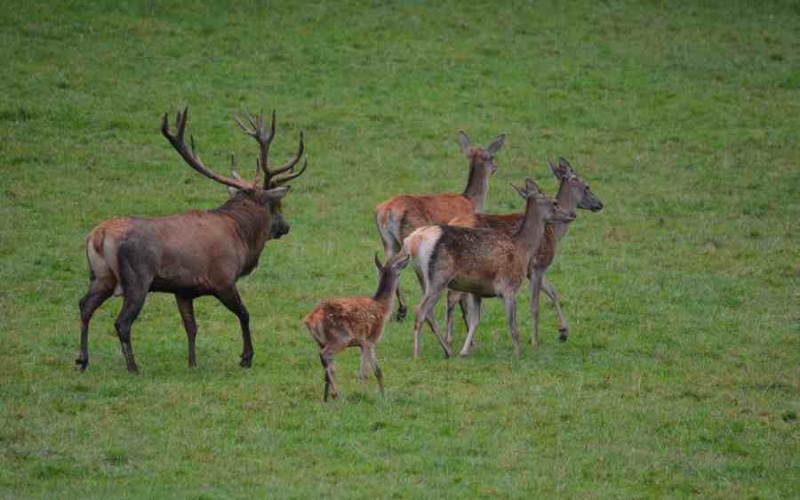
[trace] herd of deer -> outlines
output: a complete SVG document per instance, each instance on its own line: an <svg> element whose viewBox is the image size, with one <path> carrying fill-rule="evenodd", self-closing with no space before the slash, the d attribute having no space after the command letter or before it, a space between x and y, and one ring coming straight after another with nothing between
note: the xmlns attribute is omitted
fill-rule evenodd
<svg viewBox="0 0 800 500"><path fill-rule="evenodd" d="M485 148L472 146L466 133L460 132L461 149L469 160L469 179L463 194L399 195L377 206L374 218L384 245L385 264L374 258L379 277L377 290L373 296L322 300L303 320L320 349L319 355L325 374L324 400L339 395L334 380L334 355L348 347L361 348L360 378L366 379L371 368L383 392L383 376L374 351L392 310L395 293L398 301L397 319L402 321L408 310L399 282L399 274L410 261L424 292L414 320L414 358L420 355L422 325L427 322L446 355L450 357L455 307L459 305L468 330L460 355L469 355L480 318L481 298L502 297L516 356L521 354L516 317L516 295L526 276L531 286L532 344L538 346L538 297L542 289L554 303L559 319L559 340L567 341L568 329L555 287L543 277L555 256L556 242L564 235L578 208L599 211L604 206L564 158L549 166L560 183L555 200L545 196L531 179L526 179L524 188L513 186L525 201L525 211L512 214L482 214L490 176L498 170L493 157L505 142L502 134ZM307 168L307 159L298 171L294 171L305 150L301 131L297 154L283 166L271 168L268 151L275 132L275 112L267 130L262 116L235 119L242 131L256 140L260 148L253 182L242 179L234 170L231 178L219 175L204 165L191 138L185 143L188 108L177 114L174 134L165 113L160 129L165 137L191 168L228 188L231 196L221 207L207 211L195 210L160 218L121 217L104 221L90 232L85 243L90 275L90 288L79 302L81 322L80 351L76 363L82 372L88 365L88 328L93 313L113 294L124 298L115 326L129 373L138 371L131 343L131 326L141 310L148 292L173 293L188 337L189 365L194 368L196 327L193 299L212 294L240 320L243 342L240 366L251 367L253 354L248 312L238 293L236 281L253 270L267 241L281 238L291 229L281 216L281 201L289 189L287 182L300 176ZM446 335L442 336L434 316L434 307L447 289Z"/></svg>

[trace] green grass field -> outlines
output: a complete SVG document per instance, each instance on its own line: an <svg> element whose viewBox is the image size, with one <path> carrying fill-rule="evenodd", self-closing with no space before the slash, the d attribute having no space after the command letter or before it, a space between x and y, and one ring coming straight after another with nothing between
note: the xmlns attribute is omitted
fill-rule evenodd
<svg viewBox="0 0 800 500"><path fill-rule="evenodd" d="M316 2L23 2L9 0L0 11L0 426L0 498L675 498L798 498L800 487L800 5L796 1L606 2ZM376 284L371 256L382 247L372 219L374 206L395 194L462 191L468 167L457 146L459 128L481 145L506 132L487 202L487 212L521 211L521 201L508 184L532 176L548 193L556 190L545 159L565 156L606 205L601 213L580 212L548 276L559 287L571 327L569 343L558 343L556 315L545 300L541 320L542 346L514 360L501 300L487 300L472 357L446 360L427 330L422 358L412 359L412 319L388 324L378 351L388 386L381 398L374 381L358 383L358 350L337 357L340 401L322 404L323 377L315 345L300 321L320 298L373 293ZM286 238L268 244L257 270L238 284L251 316L256 354L252 370L238 368L241 339L237 319L212 298L198 300L198 368L188 369L186 340L172 296L151 294L132 332L141 375L128 375L113 326L121 301L111 300L95 315L90 336L91 365L85 374L73 369L79 341L78 302L88 284L83 238L96 223L116 215L156 216L221 205L226 189L188 169L159 133L160 116L187 106L191 109L189 127L207 164L226 175L232 150L248 175L257 149L231 120L235 113L277 110L279 130L270 155L279 163L293 155L300 129L305 133L310 168L285 199L285 215L294 228ZM528 293L520 294L519 319L523 338L529 338ZM402 276L413 306L420 297L412 272Z"/></svg>

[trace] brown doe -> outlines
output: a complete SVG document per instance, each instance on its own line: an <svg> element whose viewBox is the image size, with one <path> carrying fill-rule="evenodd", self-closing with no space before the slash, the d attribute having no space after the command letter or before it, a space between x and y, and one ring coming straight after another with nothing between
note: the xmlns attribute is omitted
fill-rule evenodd
<svg viewBox="0 0 800 500"><path fill-rule="evenodd" d="M225 178L206 167L195 150L193 137L189 148L184 137L189 108L177 113L175 134L171 133L166 113L162 119L161 132L190 167L208 178L229 187L231 196L221 207L206 211L195 210L159 218L120 217L108 220L95 227L86 238L86 250L90 274L90 288L79 303L81 320L80 352L75 364L84 371L88 364L88 327L93 314L112 294L123 296L123 304L115 325L129 372L138 372L131 343L131 326L140 312L148 292L174 293L188 339L189 366L195 367L195 339L197 331L193 305L194 298L212 294L239 318L243 338L242 367L251 367L253 355L248 311L243 304L236 286L237 278L248 274L257 266L259 257L267 241L280 238L291 230L281 215L281 200L290 188L284 184L305 172L307 159L297 173L294 168L302 156L304 148L302 132L297 153L287 164L275 169L270 168L268 153L275 131L275 112L268 134L261 115L254 119L248 115L249 126L236 117L238 125L260 145L255 180L248 183L237 176Z"/></svg>
<svg viewBox="0 0 800 500"><path fill-rule="evenodd" d="M555 257L557 243L570 227L568 223L548 223L545 228L544 239L531 260L528 271L531 285L532 344L538 347L538 306L540 289L546 293L553 303L559 318L559 340L566 341L568 337L568 328L566 318L561 307L556 288L544 276ZM574 172L566 159L560 156L557 167L551 160L547 160L553 174L559 181L559 188L555 199L564 210L573 211L577 208L596 212L602 210L604 204L591 190L588 184ZM458 217L449 222L453 225L493 229L506 232L510 234L517 230L523 221L524 213L510 214L476 214L464 217ZM470 315L468 308L471 301L464 297L463 293L451 290L448 293L446 316L446 341L449 345L452 338L454 309L456 304L460 304L465 322ZM460 353L464 357L470 353L472 345L465 343Z"/></svg>
<svg viewBox="0 0 800 500"><path fill-rule="evenodd" d="M484 297L502 297L505 303L507 318L516 356L520 354L519 338L516 319L516 294L527 273L528 263L544 237L545 222L569 222L574 219L574 213L563 211L557 202L545 196L531 179L526 179L526 189L514 188L526 201L525 215L521 226L512 234L488 229L440 225L421 228L410 235L404 242L403 253L411 253L423 273L425 292L418 308L414 326L414 357L420 354L420 331L424 320L433 309L446 288L468 293L468 298L473 302L468 311L480 312L480 300ZM477 324L477 318L470 317L467 342L471 343ZM447 356L450 347L431 324L434 333Z"/></svg>
<svg viewBox="0 0 800 500"><path fill-rule="evenodd" d="M368 366L371 366L377 380L381 394L384 389L383 376L375 354L375 346L382 336L385 323L391 313L393 296L399 280L399 273L408 263L410 255L397 255L382 265L375 255L375 265L379 273L378 289L372 297L337 298L320 301L312 312L306 316L303 320L312 336L320 346L319 356L324 370L325 385L323 398L326 402L330 394L334 399L339 397L334 378L334 355L348 347L359 347L361 351L360 379L366 380L368 376Z"/></svg>
<svg viewBox="0 0 800 500"><path fill-rule="evenodd" d="M485 148L471 146L469 137L464 131L460 131L459 136L462 152L469 160L469 173L467 185L462 194L449 193L428 195L398 195L378 205L375 211L375 221L383 242L385 258L389 259L400 251L403 240L419 227L445 223L457 216L482 212L488 190L488 178L497 171L497 166L494 162L494 156L504 143L504 134L499 135ZM407 305L399 284L397 290L398 306L397 319L401 320L407 315ZM418 278L422 285L420 272L415 268ZM434 321L432 315L429 321Z"/></svg>

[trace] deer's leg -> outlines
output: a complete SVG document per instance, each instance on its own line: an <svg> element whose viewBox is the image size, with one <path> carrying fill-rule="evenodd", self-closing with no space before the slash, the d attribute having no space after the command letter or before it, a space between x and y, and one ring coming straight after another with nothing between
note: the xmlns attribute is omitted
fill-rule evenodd
<svg viewBox="0 0 800 500"><path fill-rule="evenodd" d="M105 281L92 280L89 289L79 302L81 324L80 345L80 352L78 357L75 361L77 368L81 371L85 371L88 365L89 358L88 353L88 334L89 324L94 313L112 294L114 289L114 283Z"/></svg>
<svg viewBox="0 0 800 500"><path fill-rule="evenodd" d="M541 269L532 268L530 274L530 309L532 326L531 335L531 343L534 348L539 346L538 330L539 316L539 297L542 286L543 270Z"/></svg>
<svg viewBox="0 0 800 500"><path fill-rule="evenodd" d="M367 382L369 375L370 363L368 349L368 345L360 345L360 358L359 379L363 382Z"/></svg>
<svg viewBox="0 0 800 500"><path fill-rule="evenodd" d="M338 399L338 391L336 386L334 372L335 372L334 361L334 355L345 347L334 343L329 343L320 350L320 359L325 371L325 388L323 401L327 401L329 396L333 399Z"/></svg>
<svg viewBox="0 0 800 500"><path fill-rule="evenodd" d="M466 324L466 311L463 305L463 293L453 290L448 290L447 294L446 315L446 330L445 341L450 345L452 345L453 334L454 330L454 316L455 306L458 304L462 304L461 312Z"/></svg>
<svg viewBox="0 0 800 500"><path fill-rule="evenodd" d="M435 321L432 321L427 317L432 314L436 304L439 299L444 287L431 287L426 292L425 296L419 306L417 311L414 328L414 358L418 357L421 351L421 329L423 321L427 321L433 333L436 337L443 349L446 358L451 356L451 350L440 334L436 325Z"/></svg>
<svg viewBox="0 0 800 500"><path fill-rule="evenodd" d="M378 224L377 225L382 239L384 250L384 262L388 261L400 251L401 243L385 228ZM403 321L407 314L408 307L398 279L398 282L395 293L397 298L398 308L396 315L396 321Z"/></svg>
<svg viewBox="0 0 800 500"><path fill-rule="evenodd" d="M519 335L516 318L516 294L509 294L504 296L504 298L507 316L512 341L514 345L514 355L519 358L520 355L520 350Z"/></svg>
<svg viewBox="0 0 800 500"><path fill-rule="evenodd" d="M240 366L244 368L250 368L252 365L252 361L254 353L252 343L249 322L249 314L241 299L237 289L234 285L227 289L216 293L216 297L221 301L224 306L236 315L239 320L242 332L243 346L243 350L241 356Z"/></svg>
<svg viewBox="0 0 800 500"><path fill-rule="evenodd" d="M481 297L471 294L465 294L464 300L466 301L467 306L466 308L468 332L460 354L462 356L468 356L474 344L474 336L480 321L481 305Z"/></svg>
<svg viewBox="0 0 800 500"><path fill-rule="evenodd" d="M556 287L545 277L542 278L542 289L548 296L552 302L557 312L559 323L559 340L563 342L567 342L569 331L567 319L561 307Z"/></svg>
<svg viewBox="0 0 800 500"><path fill-rule="evenodd" d="M195 341L197 330L192 298L175 295L177 304L181 317L184 328L187 334L188 344L188 357L189 367L192 368L196 367L195 346Z"/></svg>
<svg viewBox="0 0 800 500"><path fill-rule="evenodd" d="M369 356L369 360L378 383L380 392L382 395L384 392L384 384L382 371L378 363L375 351L375 345L368 345L367 351Z"/></svg>
<svg viewBox="0 0 800 500"><path fill-rule="evenodd" d="M131 328L132 324L138 316L144 304L147 292L147 288L135 287L130 282L126 286L122 308L116 320L115 325L121 345L123 354L126 360L127 370L132 373L138 373L138 367L135 361L131 340Z"/></svg>

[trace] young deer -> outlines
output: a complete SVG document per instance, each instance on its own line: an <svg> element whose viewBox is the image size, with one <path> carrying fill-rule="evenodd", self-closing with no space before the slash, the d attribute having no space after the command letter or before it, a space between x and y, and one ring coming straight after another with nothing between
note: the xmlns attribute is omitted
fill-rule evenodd
<svg viewBox="0 0 800 500"><path fill-rule="evenodd" d="M545 196L531 179L526 179L526 189L514 188L526 201L526 210L521 226L512 234L496 230L442 225L421 228L410 235L404 242L403 252L413 256L423 273L425 292L417 311L414 328L414 357L420 354L420 332L423 320L431 313L445 288L467 292L471 303L469 310L475 314L468 318L469 330L466 342L470 344L478 323L481 298L498 296L504 299L510 331L516 357L520 354L519 338L516 320L516 294L525 277L530 260L543 239L546 222L567 223L574 219L574 214L561 209L555 201ZM447 355L450 348L431 324L434 334Z"/></svg>
<svg viewBox="0 0 800 500"><path fill-rule="evenodd" d="M555 257L557 243L566 232L570 224L560 223L547 223L544 238L531 261L528 272L531 283L532 344L538 347L538 312L539 290L544 290L553 303L559 317L559 339L566 342L568 335L568 328L566 318L561 308L556 288L544 276ZM558 166L548 160L551 171L560 182L556 200L564 210L573 211L578 208L596 212L602 210L603 204L591 190L586 182L574 172L566 159L560 156ZM450 221L451 225L486 228L512 233L517 230L525 214L519 213L511 214L476 214L464 217L458 217ZM452 338L454 309L456 304L460 304L465 322L469 314L467 309L470 303L461 292L448 291L446 323L446 343L450 343ZM472 346L465 344L460 355L468 355Z"/></svg>
<svg viewBox="0 0 800 500"><path fill-rule="evenodd" d="M488 178L497 171L497 166L494 162L494 156L503 145L505 136L501 134L485 148L471 146L469 137L461 130L459 135L462 152L469 160L469 174L467 186L462 194L449 193L432 195L398 195L378 205L375 211L375 221L383 243L385 258L389 259L399 252L404 239L419 227L446 223L456 216L482 212L488 189ZM397 319L401 320L407 315L407 305L399 284L397 290L398 306ZM422 284L420 273L415 269L418 278Z"/></svg>
<svg viewBox="0 0 800 500"><path fill-rule="evenodd" d="M319 302L311 313L306 316L303 320L312 336L320 346L319 356L325 373L324 401L328 400L329 393L334 399L339 397L334 378L334 355L348 347L358 347L362 350L359 377L363 380L368 379L368 366L371 366L378 382L380 393L384 390L383 376L375 354L375 346L382 336L385 323L391 313L393 296L399 280L399 273L408 263L410 255L398 255L387 261L384 266L375 255L375 264L380 275L377 290L372 297L361 297L330 299Z"/></svg>
<svg viewBox="0 0 800 500"><path fill-rule="evenodd" d="M268 239L279 239L291 229L281 216L281 200L290 187L282 185L304 173L307 161L298 173L293 170L304 151L302 132L297 155L285 165L273 170L269 168L268 150L275 131L275 113L268 136L261 115L254 120L248 116L250 128L236 118L244 132L256 139L260 148L254 182L246 182L236 176L228 179L208 169L195 151L193 137L190 149L183 140L189 108L177 114L175 135L170 131L166 113L162 119L161 132L190 167L205 176L232 189L230 199L217 209L206 211L190 211L161 218L142 218L126 217L110 219L95 227L87 237L86 250L90 271L90 288L79 304L81 320L80 354L75 362L82 371L88 366L88 327L93 314L112 294L123 296L123 305L115 324L129 373L138 371L131 343L131 326L140 312L148 292L174 293L188 339L189 367L195 367L195 339L197 331L192 300L200 296L213 295L238 317L242 331L243 347L240 365L247 368L252 364L253 352L248 312L241 300L236 284L238 278L248 274L257 266L260 255Z"/></svg>

